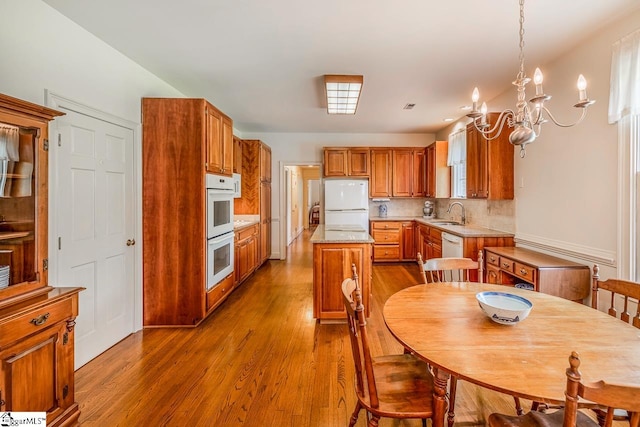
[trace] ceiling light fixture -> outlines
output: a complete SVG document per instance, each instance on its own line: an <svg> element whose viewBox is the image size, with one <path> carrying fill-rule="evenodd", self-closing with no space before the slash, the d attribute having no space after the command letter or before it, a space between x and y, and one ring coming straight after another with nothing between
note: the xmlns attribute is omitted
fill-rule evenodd
<svg viewBox="0 0 640 427"><path fill-rule="evenodd" d="M579 102L574 107L583 109L580 118L572 124L565 124L558 122L543 103L552 97L543 93L542 87L543 77L539 68L535 69L534 78L536 93L530 101L532 108L525 99L525 86L531 79L527 77L524 71L524 0L520 0L519 62L520 66L516 79L511 83L517 87L517 96L516 111L508 109L501 112L494 126L491 129L486 119L487 105L483 102L480 111L476 110L479 97L478 87L474 88L472 96L473 106L472 111L466 115L471 118L477 130L488 140L492 140L498 137L502 131L505 124L514 129L509 136L509 140L513 145L520 146L520 157L526 156L525 146L534 141L541 131L541 125L547 121L544 117L545 111L553 123L561 127L570 127L576 125L582 121L586 115L586 108L593 104L596 100L589 100L586 93L586 80L582 74L578 77Z"/></svg>
<svg viewBox="0 0 640 427"><path fill-rule="evenodd" d="M324 75L325 84L325 88L327 103L327 110L328 114L355 114L357 107L363 83L363 75Z"/></svg>

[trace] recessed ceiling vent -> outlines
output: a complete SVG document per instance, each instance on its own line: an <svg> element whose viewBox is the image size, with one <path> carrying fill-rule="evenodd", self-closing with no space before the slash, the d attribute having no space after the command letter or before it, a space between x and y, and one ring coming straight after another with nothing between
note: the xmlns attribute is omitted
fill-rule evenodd
<svg viewBox="0 0 640 427"><path fill-rule="evenodd" d="M403 109L408 110L410 110L414 108L416 104L412 103L410 103L406 104L403 108Z"/></svg>

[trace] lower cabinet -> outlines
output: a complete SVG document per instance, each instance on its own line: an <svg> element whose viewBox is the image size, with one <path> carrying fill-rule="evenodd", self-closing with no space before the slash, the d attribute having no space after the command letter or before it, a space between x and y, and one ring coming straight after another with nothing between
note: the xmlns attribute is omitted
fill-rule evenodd
<svg viewBox="0 0 640 427"><path fill-rule="evenodd" d="M373 249L373 262L379 262L411 261L416 259L415 221L371 221L370 226L375 243Z"/></svg>
<svg viewBox="0 0 640 427"><path fill-rule="evenodd" d="M259 255L259 239L260 241L259 230L260 224L256 224L249 227L235 231L235 249L234 282L236 285L241 283L255 271L260 264Z"/></svg>
<svg viewBox="0 0 640 427"><path fill-rule="evenodd" d="M416 242L417 252L420 252L422 259L425 260L432 258L438 258L442 257L442 239L441 237L442 231L434 227L431 227L420 223L418 225Z"/></svg>
<svg viewBox="0 0 640 427"><path fill-rule="evenodd" d="M327 320L346 319L346 312L344 306L341 285L344 280L352 276L351 265L355 264L359 278L360 286L362 290L363 304L365 308L365 315L369 317L370 309L371 279L372 272L371 263L371 243L343 243L313 243L313 271L314 305L314 319Z"/></svg>
<svg viewBox="0 0 640 427"><path fill-rule="evenodd" d="M0 311L0 412L24 412L28 411L47 412L47 425L55 427L73 425L79 417L79 410L74 393L74 334L75 318L78 313L78 292L83 288L55 288L48 294L31 305L24 305L17 309Z"/></svg>

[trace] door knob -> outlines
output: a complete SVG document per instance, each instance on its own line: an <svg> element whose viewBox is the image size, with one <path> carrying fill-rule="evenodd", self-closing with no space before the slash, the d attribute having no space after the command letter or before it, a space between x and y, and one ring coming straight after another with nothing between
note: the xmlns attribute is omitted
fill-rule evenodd
<svg viewBox="0 0 640 427"><path fill-rule="evenodd" d="M128 239L126 243L127 246L131 246L135 245L135 239Z"/></svg>

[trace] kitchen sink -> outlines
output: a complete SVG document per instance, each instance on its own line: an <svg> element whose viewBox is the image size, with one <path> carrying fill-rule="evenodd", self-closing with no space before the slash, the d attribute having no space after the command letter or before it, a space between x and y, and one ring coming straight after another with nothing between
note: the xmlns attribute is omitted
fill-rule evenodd
<svg viewBox="0 0 640 427"><path fill-rule="evenodd" d="M428 221L432 224L439 225L464 225L461 223L456 221L448 220L434 220L432 221Z"/></svg>

